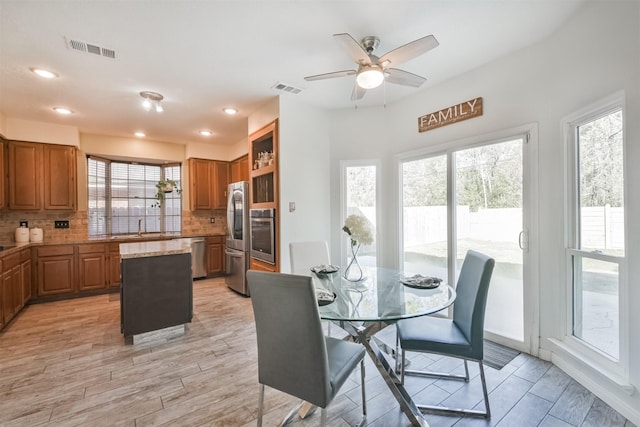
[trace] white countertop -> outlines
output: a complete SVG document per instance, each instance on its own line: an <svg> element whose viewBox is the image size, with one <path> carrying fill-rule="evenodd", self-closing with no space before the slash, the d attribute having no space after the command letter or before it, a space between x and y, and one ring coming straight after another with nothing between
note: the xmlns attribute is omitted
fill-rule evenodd
<svg viewBox="0 0 640 427"><path fill-rule="evenodd" d="M137 242L131 243L123 243L119 245L120 255L122 259L146 257L191 253L191 238L184 238L182 239L178 239L158 241Z"/></svg>

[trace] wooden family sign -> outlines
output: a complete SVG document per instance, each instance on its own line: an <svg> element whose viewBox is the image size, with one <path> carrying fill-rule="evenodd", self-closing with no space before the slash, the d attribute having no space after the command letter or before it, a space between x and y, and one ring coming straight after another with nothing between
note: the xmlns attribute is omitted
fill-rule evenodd
<svg viewBox="0 0 640 427"><path fill-rule="evenodd" d="M419 132L423 132L455 123L461 121L480 116L483 114L482 106L483 108L482 97L478 97L432 113L427 114L418 118L418 128Z"/></svg>

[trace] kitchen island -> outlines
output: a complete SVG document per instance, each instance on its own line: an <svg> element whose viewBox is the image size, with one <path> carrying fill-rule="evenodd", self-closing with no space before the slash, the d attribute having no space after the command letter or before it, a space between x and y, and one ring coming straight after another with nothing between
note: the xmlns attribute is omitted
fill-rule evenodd
<svg viewBox="0 0 640 427"><path fill-rule="evenodd" d="M122 279L120 298L121 306L121 331L126 339L144 333L185 324L191 322L193 309L191 258L191 239L176 239L174 240L127 243L120 244L121 267Z"/></svg>

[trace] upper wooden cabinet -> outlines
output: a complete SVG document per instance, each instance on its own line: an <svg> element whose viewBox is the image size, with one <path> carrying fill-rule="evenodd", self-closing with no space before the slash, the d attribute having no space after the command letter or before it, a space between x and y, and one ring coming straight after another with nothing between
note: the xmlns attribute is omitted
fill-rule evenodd
<svg viewBox="0 0 640 427"><path fill-rule="evenodd" d="M8 146L8 208L12 210L75 210L77 198L76 169L76 147L13 141L9 141Z"/></svg>
<svg viewBox="0 0 640 427"><path fill-rule="evenodd" d="M278 190L278 163L279 159L278 142L278 122L276 120L249 136L249 158L251 170L250 191L252 208L277 208L279 199Z"/></svg>
<svg viewBox="0 0 640 427"><path fill-rule="evenodd" d="M42 146L39 144L11 141L8 145L8 166L9 171L8 180L8 208L12 210L38 210L42 209L41 184Z"/></svg>
<svg viewBox="0 0 640 427"><path fill-rule="evenodd" d="M203 210L226 209L226 193L229 180L229 163L202 159L195 159L191 158L189 162L190 207L191 211L198 210Z"/></svg>
<svg viewBox="0 0 640 427"><path fill-rule="evenodd" d="M230 182L249 181L249 174L250 170L248 162L248 155L245 155L231 162L231 177Z"/></svg>
<svg viewBox="0 0 640 427"><path fill-rule="evenodd" d="M0 208L5 208L5 178L4 147L5 147L4 143L0 138Z"/></svg>
<svg viewBox="0 0 640 427"><path fill-rule="evenodd" d="M76 172L77 168L75 147L68 146L48 145L43 145L43 167L44 177L43 181L44 191L44 210L76 210L76 191L77 187L76 180Z"/></svg>

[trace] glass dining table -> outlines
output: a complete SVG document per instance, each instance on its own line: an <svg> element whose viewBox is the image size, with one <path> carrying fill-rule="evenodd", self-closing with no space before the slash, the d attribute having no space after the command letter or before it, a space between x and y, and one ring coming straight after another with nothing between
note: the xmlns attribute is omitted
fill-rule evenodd
<svg viewBox="0 0 640 427"><path fill-rule="evenodd" d="M320 318L338 323L354 340L363 344L368 354L398 402L402 411L415 426L429 426L396 374L395 349L375 337L376 332L400 319L429 315L449 307L456 298L455 290L445 282L428 289L423 285L413 283L405 284L407 277L404 272L383 268L366 268L364 280L352 282L342 277L341 271L327 274L321 273L311 273L317 291L325 290L335 295L333 302L319 300Z"/></svg>

